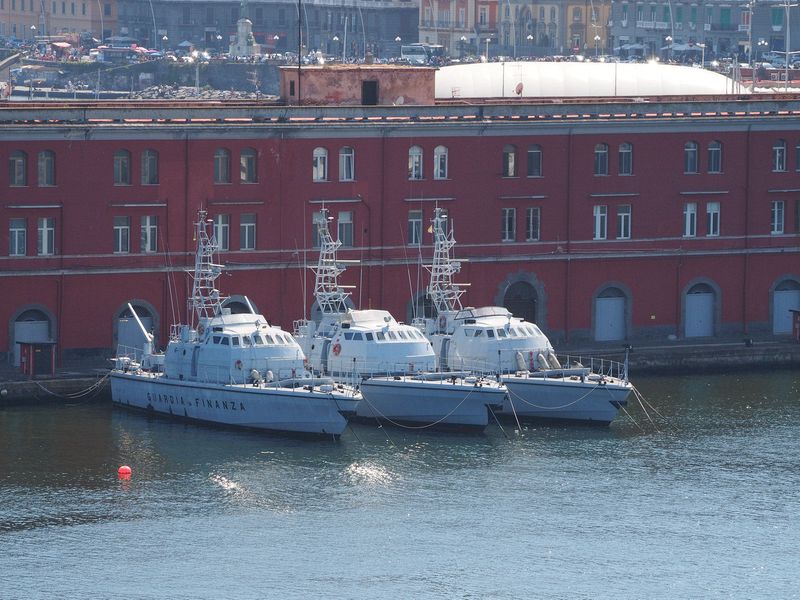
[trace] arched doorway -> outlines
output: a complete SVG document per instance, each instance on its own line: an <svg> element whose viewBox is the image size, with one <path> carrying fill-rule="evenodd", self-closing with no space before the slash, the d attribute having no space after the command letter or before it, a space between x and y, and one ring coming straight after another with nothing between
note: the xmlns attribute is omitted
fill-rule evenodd
<svg viewBox="0 0 800 600"><path fill-rule="evenodd" d="M787 279L777 285L773 293L772 310L773 334L788 334L792 333L792 315L791 310L800 310L800 283L794 280Z"/></svg>
<svg viewBox="0 0 800 600"><path fill-rule="evenodd" d="M610 287L603 290L595 299L595 341L607 341L624 340L626 336L626 309L627 299L625 293L617 287Z"/></svg>
<svg viewBox="0 0 800 600"><path fill-rule="evenodd" d="M519 281L510 285L506 291L503 300L503 306L509 310L513 315L532 323L537 323L538 295L536 289L529 283L523 281Z"/></svg>
<svg viewBox="0 0 800 600"><path fill-rule="evenodd" d="M13 355L13 363L15 367L20 367L20 346L18 342L48 342L54 340L54 330L52 326L54 319L42 309L34 308L29 308L22 311L13 321L12 349Z"/></svg>
<svg viewBox="0 0 800 600"><path fill-rule="evenodd" d="M714 335L714 318L716 294L711 286L705 283L699 283L694 285L687 291L685 299L685 323L684 334L686 338L695 337L709 337Z"/></svg>

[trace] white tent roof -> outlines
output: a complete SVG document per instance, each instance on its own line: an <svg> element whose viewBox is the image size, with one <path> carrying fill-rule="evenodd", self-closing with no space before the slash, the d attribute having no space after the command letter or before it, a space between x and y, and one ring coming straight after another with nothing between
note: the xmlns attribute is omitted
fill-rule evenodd
<svg viewBox="0 0 800 600"><path fill-rule="evenodd" d="M748 93L744 86L737 86L733 80L719 73L694 67L661 64L580 62L492 62L444 66L436 73L435 94L437 99L463 98L534 97L586 97L726 94L731 93Z"/></svg>

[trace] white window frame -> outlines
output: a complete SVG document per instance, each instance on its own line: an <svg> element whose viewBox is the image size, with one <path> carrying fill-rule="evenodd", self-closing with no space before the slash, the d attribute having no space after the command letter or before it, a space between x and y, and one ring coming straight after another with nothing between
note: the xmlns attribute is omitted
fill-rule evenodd
<svg viewBox="0 0 800 600"><path fill-rule="evenodd" d="M49 256L55 254L55 218L51 217L43 217L38 219L37 232L37 254L41 256Z"/></svg>
<svg viewBox="0 0 800 600"><path fill-rule="evenodd" d="M242 149L240 153L240 183L245 184L254 184L258 183L258 175L257 171L258 163L257 151L253 148L248 147Z"/></svg>
<svg viewBox="0 0 800 600"><path fill-rule="evenodd" d="M715 174L719 174L723 172L722 165L722 143L716 140L710 142L708 148L708 173Z"/></svg>
<svg viewBox="0 0 800 600"><path fill-rule="evenodd" d="M444 180L448 179L448 151L447 147L439 145L434 150L434 180Z"/></svg>
<svg viewBox="0 0 800 600"><path fill-rule="evenodd" d="M631 239L632 217L632 206L628 204L617 206L617 239Z"/></svg>
<svg viewBox="0 0 800 600"><path fill-rule="evenodd" d="M422 148L419 146L413 146L409 149L408 158L408 180L422 180L424 175L423 166L423 162L424 156Z"/></svg>
<svg viewBox="0 0 800 600"><path fill-rule="evenodd" d="M541 230L540 232L541 224L541 211L540 207L528 207L526 210L526 241L536 241L540 240Z"/></svg>
<svg viewBox="0 0 800 600"><path fill-rule="evenodd" d="M516 153L517 149L514 145L506 145L503 149L503 177L509 178L513 178L517 177Z"/></svg>
<svg viewBox="0 0 800 600"><path fill-rule="evenodd" d="M697 203L693 202L684 203L683 218L684 223L683 232L683 237L696 237L697 233Z"/></svg>
<svg viewBox="0 0 800 600"><path fill-rule="evenodd" d="M11 218L9 221L9 256L27 256L27 220L24 218Z"/></svg>
<svg viewBox="0 0 800 600"><path fill-rule="evenodd" d="M218 214L213 216L213 233L216 246L219 251L228 251L230 248L230 215L226 214Z"/></svg>
<svg viewBox="0 0 800 600"><path fill-rule="evenodd" d="M501 208L501 241L506 242L512 242L516 241L516 208Z"/></svg>
<svg viewBox="0 0 800 600"><path fill-rule="evenodd" d="M625 142L619 145L619 175L624 176L633 176L633 143Z"/></svg>
<svg viewBox="0 0 800 600"><path fill-rule="evenodd" d="M9 157L9 185L12 187L23 187L27 186L27 153L18 150L12 152Z"/></svg>
<svg viewBox="0 0 800 600"><path fill-rule="evenodd" d="M772 148L772 172L785 172L787 164L787 148L785 140L777 140Z"/></svg>
<svg viewBox="0 0 800 600"><path fill-rule="evenodd" d="M214 185L231 184L231 152L226 148L217 148L214 153Z"/></svg>
<svg viewBox="0 0 800 600"><path fill-rule="evenodd" d="M154 215L141 216L140 225L140 253L153 253L157 252L158 248L157 238L158 234L158 217Z"/></svg>
<svg viewBox="0 0 800 600"><path fill-rule="evenodd" d="M607 219L608 209L607 205L595 205L593 208L593 217L594 221L593 236L593 240L603 240L607 239Z"/></svg>
<svg viewBox="0 0 800 600"><path fill-rule="evenodd" d="M779 235L785 233L785 202L782 200L773 200L771 203L771 229L770 233L773 235Z"/></svg>
<svg viewBox="0 0 800 600"><path fill-rule="evenodd" d="M354 218L353 211L341 211L338 213L337 224L337 238L343 247L353 247L354 243Z"/></svg>
<svg viewBox="0 0 800 600"><path fill-rule="evenodd" d="M689 141L684 144L684 174L695 174L699 173L698 146L697 142Z"/></svg>
<svg viewBox="0 0 800 600"><path fill-rule="evenodd" d="M43 150L38 153L37 162L37 185L40 187L51 187L55 186L55 153L50 150Z"/></svg>
<svg viewBox="0 0 800 600"><path fill-rule="evenodd" d="M147 149L142 152L141 161L141 185L159 185L159 155L157 151L152 149Z"/></svg>
<svg viewBox="0 0 800 600"><path fill-rule="evenodd" d="M339 181L355 181L355 153L353 148L348 146L340 148L339 155Z"/></svg>
<svg viewBox="0 0 800 600"><path fill-rule="evenodd" d="M114 157L114 172L113 174L115 186L127 186L131 185L131 154L128 150L122 149L115 152Z"/></svg>
<svg viewBox="0 0 800 600"><path fill-rule="evenodd" d="M409 210L408 217L408 245L417 245L417 246L422 244L423 215L423 210Z"/></svg>
<svg viewBox="0 0 800 600"><path fill-rule="evenodd" d="M594 176L608 176L608 145L605 143L599 143L595 145L594 154Z"/></svg>
<svg viewBox="0 0 800 600"><path fill-rule="evenodd" d="M312 180L315 182L323 182L328 181L328 152L326 148L318 147L313 150L312 175Z"/></svg>
<svg viewBox="0 0 800 600"><path fill-rule="evenodd" d="M126 254L130 253L130 217L126 216L113 216L113 254Z"/></svg>
<svg viewBox="0 0 800 600"><path fill-rule="evenodd" d="M720 234L721 207L719 202L708 202L706 206L707 226L707 236L712 237L718 237Z"/></svg>
<svg viewBox="0 0 800 600"><path fill-rule="evenodd" d="M256 250L257 215L253 213L248 213L240 215L240 250Z"/></svg>
<svg viewBox="0 0 800 600"><path fill-rule="evenodd" d="M541 146L537 145L532 145L528 147L527 154L527 177L543 177L543 152Z"/></svg>

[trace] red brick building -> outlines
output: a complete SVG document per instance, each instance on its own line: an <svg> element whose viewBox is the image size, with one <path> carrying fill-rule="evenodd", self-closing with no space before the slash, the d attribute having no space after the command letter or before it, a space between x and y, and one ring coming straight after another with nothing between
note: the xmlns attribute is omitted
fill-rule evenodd
<svg viewBox="0 0 800 600"><path fill-rule="evenodd" d="M458 242L455 254L465 260L459 280L473 283L463 300L470 305L500 304L537 322L556 342L607 341L609 345L670 337L787 336L791 333L790 309L800 308L800 120L795 97L584 100L580 103L526 102L350 107L193 104L57 105L8 104L0 108L0 159L10 166L0 171L0 286L0 348L12 358L18 341L55 340L61 356L109 350L132 334L118 324L132 302L163 343L174 319L183 320L193 254L192 223L202 205L214 220L229 277L221 279L223 294L246 294L270 320L286 328L311 311L312 274L303 265L315 262L312 219L323 203L331 211L344 258L360 260L343 275L358 306L389 309L398 319L409 320L427 281L423 268L432 252L428 223L437 204L448 209Z"/></svg>

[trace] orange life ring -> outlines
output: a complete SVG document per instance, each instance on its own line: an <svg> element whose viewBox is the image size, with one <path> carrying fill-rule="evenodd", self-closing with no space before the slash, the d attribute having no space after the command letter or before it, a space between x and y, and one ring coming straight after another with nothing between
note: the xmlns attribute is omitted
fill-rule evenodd
<svg viewBox="0 0 800 600"><path fill-rule="evenodd" d="M236 368L239 370L241 370L243 366L243 364L241 360L237 360L235 363Z"/></svg>
<svg viewBox="0 0 800 600"><path fill-rule="evenodd" d="M335 356L339 356L339 355L341 351L341 344L337 342L333 347L332 350Z"/></svg>

